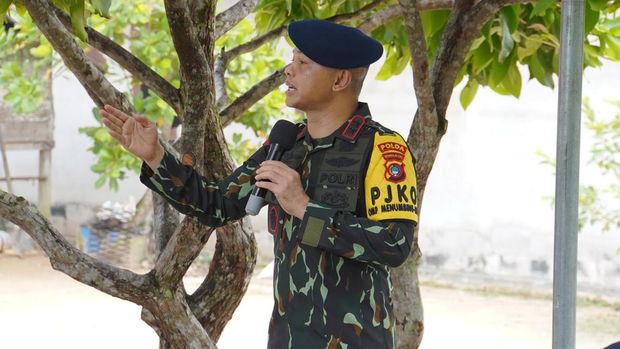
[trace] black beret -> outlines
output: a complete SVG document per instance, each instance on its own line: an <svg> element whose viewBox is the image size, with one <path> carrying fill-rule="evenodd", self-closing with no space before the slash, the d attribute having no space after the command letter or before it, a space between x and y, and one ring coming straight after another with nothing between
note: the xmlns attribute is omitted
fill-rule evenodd
<svg viewBox="0 0 620 349"><path fill-rule="evenodd" d="M317 63L324 66L341 69L355 68L369 65L377 60L382 56L383 50L382 44L355 28L345 26L324 20L310 19L293 22L288 27L289 36L298 49L305 55Z"/></svg>

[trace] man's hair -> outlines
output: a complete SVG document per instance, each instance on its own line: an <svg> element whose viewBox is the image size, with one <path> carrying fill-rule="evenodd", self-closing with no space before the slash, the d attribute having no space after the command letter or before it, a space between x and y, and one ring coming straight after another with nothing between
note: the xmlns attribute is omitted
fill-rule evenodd
<svg viewBox="0 0 620 349"><path fill-rule="evenodd" d="M351 88L356 97L359 97L361 90L363 86L364 80L367 74L369 66L364 66L362 67L348 69L350 70L352 76L351 81Z"/></svg>

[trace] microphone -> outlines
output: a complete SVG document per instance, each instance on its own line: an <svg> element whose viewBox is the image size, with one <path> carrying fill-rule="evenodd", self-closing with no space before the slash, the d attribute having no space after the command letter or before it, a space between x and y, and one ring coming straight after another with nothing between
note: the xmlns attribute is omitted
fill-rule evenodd
<svg viewBox="0 0 620 349"><path fill-rule="evenodd" d="M278 120L271 131L268 139L269 147L267 156L265 160L274 160L278 161L281 159L284 152L290 150L293 146L297 137L297 127L294 123L284 120ZM257 215L262 207L267 190L256 186L253 190L245 207L247 215Z"/></svg>

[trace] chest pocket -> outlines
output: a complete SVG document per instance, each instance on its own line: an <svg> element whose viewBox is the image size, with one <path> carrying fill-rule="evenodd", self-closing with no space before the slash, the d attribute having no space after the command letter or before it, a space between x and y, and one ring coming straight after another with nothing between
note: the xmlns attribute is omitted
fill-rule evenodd
<svg viewBox="0 0 620 349"><path fill-rule="evenodd" d="M369 137L360 137L353 144L339 140L335 142L334 146L316 154L312 158L312 171L317 173L312 175L313 179L311 187L312 199L332 208L345 211L356 212L361 186L364 182L362 171L366 161L365 156L369 141Z"/></svg>

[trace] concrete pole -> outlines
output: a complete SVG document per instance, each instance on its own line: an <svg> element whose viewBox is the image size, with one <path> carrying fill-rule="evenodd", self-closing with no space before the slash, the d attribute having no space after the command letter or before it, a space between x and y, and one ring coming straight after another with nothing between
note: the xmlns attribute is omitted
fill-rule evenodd
<svg viewBox="0 0 620 349"><path fill-rule="evenodd" d="M12 181L12 179L10 173L8 161L8 158L6 154L6 148L3 137L3 130L1 126L0 127L0 150L2 157L4 171L7 183L8 194L9 193L13 194Z"/></svg>
<svg viewBox="0 0 620 349"><path fill-rule="evenodd" d="M46 148L40 150L39 155L39 174L38 197L38 209L46 218L51 219L51 149L44 149Z"/></svg>
<svg viewBox="0 0 620 349"><path fill-rule="evenodd" d="M552 333L553 349L575 349L576 311L576 282L578 211L580 134L581 114L585 0L562 1L562 19L559 85L558 120L556 166L554 265L553 294L553 326Z"/></svg>

